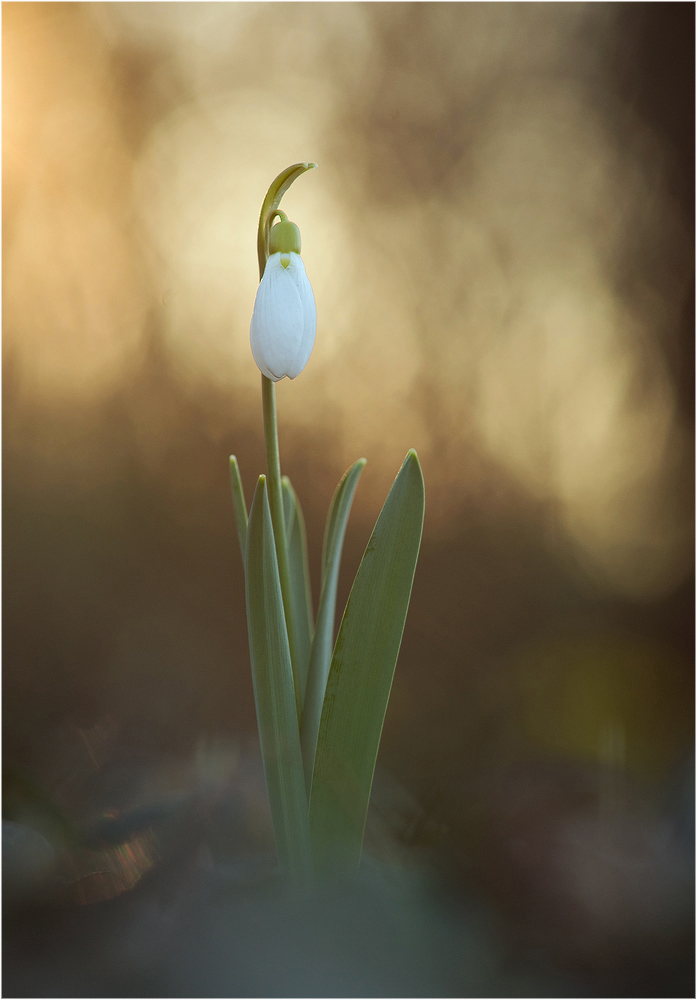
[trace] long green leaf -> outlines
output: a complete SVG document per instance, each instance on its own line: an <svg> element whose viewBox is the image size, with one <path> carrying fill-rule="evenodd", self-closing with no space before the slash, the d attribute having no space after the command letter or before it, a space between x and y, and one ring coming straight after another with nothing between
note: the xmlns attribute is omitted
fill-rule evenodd
<svg viewBox="0 0 697 1000"><path fill-rule="evenodd" d="M421 539L424 510L424 481L415 451L409 451L383 507L363 557L347 603L334 652L323 705L311 791L310 823L316 869L350 873L358 868L376 758L406 616Z"/></svg>
<svg viewBox="0 0 697 1000"><path fill-rule="evenodd" d="M248 518L244 492L236 456L232 455L229 459L230 482L239 541L243 566L245 561L246 541Z"/></svg>
<svg viewBox="0 0 697 1000"><path fill-rule="evenodd" d="M343 476L334 494L328 515L322 557L322 586L315 633L310 656L307 690L304 698L301 731L301 742L308 795L311 786L315 752L327 679L329 673L332 653L338 579L341 557L347 522L359 477L366 463L366 459L360 458Z"/></svg>
<svg viewBox="0 0 697 1000"><path fill-rule="evenodd" d="M275 547L265 476L260 476L254 496L248 524L246 556L246 587L249 642L259 734L273 821L279 863L293 878L301 878L311 870L312 863L307 801L302 764L294 686Z"/></svg>
<svg viewBox="0 0 697 1000"><path fill-rule="evenodd" d="M304 701L312 641L313 629L312 604L305 524L300 503L288 477L283 476L282 481L283 503L291 589L291 613L293 617L298 659L298 679L300 686L300 704Z"/></svg>
<svg viewBox="0 0 697 1000"><path fill-rule="evenodd" d="M355 490L362 471L366 464L366 458L361 458L354 463L343 476L333 496L328 515L323 542L322 559L322 575L321 584L324 589L326 578L333 570L337 553L341 553L348 518Z"/></svg>

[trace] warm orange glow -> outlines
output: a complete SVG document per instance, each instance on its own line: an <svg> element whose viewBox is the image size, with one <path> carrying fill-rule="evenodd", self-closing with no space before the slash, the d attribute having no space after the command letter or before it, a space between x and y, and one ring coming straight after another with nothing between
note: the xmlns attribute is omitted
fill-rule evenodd
<svg viewBox="0 0 697 1000"><path fill-rule="evenodd" d="M581 69L559 78L558 65L576 52L576 33L610 31L613 13L596 5L468 5L460 13L469 28L451 35L448 9L431 7L418 45L432 47L436 74L384 68L376 54L382 32L397 27L401 9L373 11L362 5L170 4L97 4L25 19L5 32L5 347L19 368L24 393L52 406L99 398L130 375L151 323L161 328L183 384L255 392L259 376L249 349L248 331L257 280L254 242L259 205L270 179L287 163L311 157L321 168L293 188L286 205L302 228L304 261L317 297L318 335L311 363L296 383L280 385L279 404L286 433L331 421L346 463L365 453L376 471L365 480L382 497L408 446L417 447L427 470L434 523L443 525L473 487L472 470L480 459L500 464L533 495L556 506L567 542L602 584L640 598L669 591L684 574L689 510L673 503L685 445L659 340L675 321L676 298L651 282L651 242L686 240L662 181L660 157L632 114L617 112L614 130L593 102ZM383 72L380 104L365 107L361 131L350 117ZM624 267L645 292L628 301L616 277ZM399 135L424 137L418 148L399 157ZM418 404L426 387L440 408L436 418ZM442 146L456 142L461 153L444 161ZM676 274L672 290L681 295L687 276ZM128 98L134 80L147 98ZM380 138L387 127L394 137L388 150Z"/></svg>

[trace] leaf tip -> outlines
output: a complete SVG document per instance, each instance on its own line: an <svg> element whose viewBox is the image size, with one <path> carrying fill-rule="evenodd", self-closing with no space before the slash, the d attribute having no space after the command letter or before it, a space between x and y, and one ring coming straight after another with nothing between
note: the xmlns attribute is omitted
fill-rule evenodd
<svg viewBox="0 0 697 1000"><path fill-rule="evenodd" d="M419 482L423 499L424 488L424 478L423 473L416 450L412 448L407 453L400 474L404 473L416 478ZM406 470L410 470L408 474Z"/></svg>

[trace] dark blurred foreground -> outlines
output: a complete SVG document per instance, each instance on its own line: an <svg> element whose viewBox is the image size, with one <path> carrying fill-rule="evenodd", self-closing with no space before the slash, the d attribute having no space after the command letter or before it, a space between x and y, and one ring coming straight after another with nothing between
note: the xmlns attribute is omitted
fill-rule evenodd
<svg viewBox="0 0 697 1000"><path fill-rule="evenodd" d="M529 766L491 776L476 805L487 820L487 837L462 852L462 830L449 830L384 771L376 775L363 867L358 879L301 895L283 886L275 873L271 828L261 765L254 746L200 744L194 759L139 763L114 750L79 819L64 817L22 773L5 773L7 810L18 818L3 823L4 935L3 995L13 997L234 997L691 996L693 986L693 922L694 770L686 763L668 799L657 809L611 768L601 770L561 764Z"/></svg>

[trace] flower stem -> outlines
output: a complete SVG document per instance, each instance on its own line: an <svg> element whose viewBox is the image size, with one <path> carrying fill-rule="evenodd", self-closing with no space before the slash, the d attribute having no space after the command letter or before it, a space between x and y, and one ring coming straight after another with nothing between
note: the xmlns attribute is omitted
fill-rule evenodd
<svg viewBox="0 0 697 1000"><path fill-rule="evenodd" d="M278 441L274 382L262 374L262 393L267 462L269 500L290 652L295 691L296 705L299 723L302 710L302 701L298 651L292 612L290 574L283 509L282 489ZM257 238L257 247L260 282L263 276L268 255L270 225L275 215L286 216L278 207L283 195L295 180L305 172L318 166L311 162L302 162L290 166L275 178L268 191L261 208Z"/></svg>
<svg viewBox="0 0 697 1000"><path fill-rule="evenodd" d="M283 508L282 489L276 415L275 386L273 381L262 374L262 392L269 498L286 625L287 629L295 691L296 705L299 721L302 709L301 687L298 669L298 658L295 631L292 613L290 573Z"/></svg>

